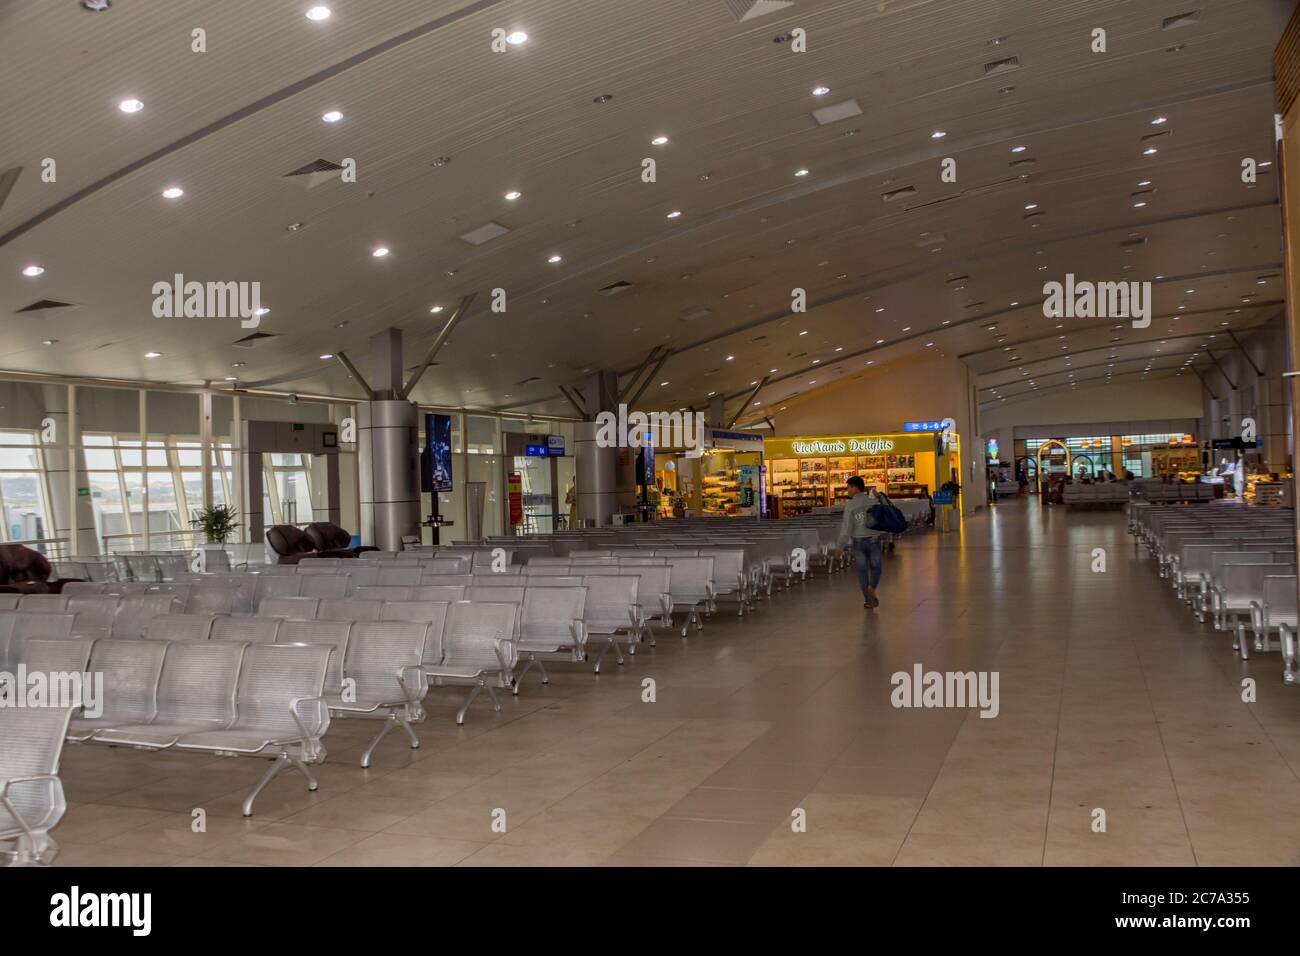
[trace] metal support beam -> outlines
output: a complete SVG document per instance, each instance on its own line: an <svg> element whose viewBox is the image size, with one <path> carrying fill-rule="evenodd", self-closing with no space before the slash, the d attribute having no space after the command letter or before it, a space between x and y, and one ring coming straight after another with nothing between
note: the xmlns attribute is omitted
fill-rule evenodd
<svg viewBox="0 0 1300 956"><path fill-rule="evenodd" d="M624 394L627 394L641 377L644 372L649 368L650 364L658 358L660 352L664 347L658 345L652 348L643 362L630 377L626 385L621 387L620 391Z"/></svg>
<svg viewBox="0 0 1300 956"><path fill-rule="evenodd" d="M1206 392L1209 394L1212 400L1219 401L1218 397L1215 393L1209 386L1206 380L1199 370L1193 365L1191 369L1198 378Z"/></svg>
<svg viewBox="0 0 1300 956"><path fill-rule="evenodd" d="M411 393L449 337L454 328L467 311L477 294L471 293L462 298L442 329L435 338L424 359L406 383L398 397L403 400L408 400Z"/></svg>
<svg viewBox="0 0 1300 956"><path fill-rule="evenodd" d="M584 408L563 385L558 386L560 392L564 397L585 420L586 413Z"/></svg>
<svg viewBox="0 0 1300 956"><path fill-rule="evenodd" d="M1214 363L1220 374L1229 385L1233 391L1237 391L1237 386L1226 373L1222 365L1208 347L1204 350Z"/></svg>
<svg viewBox="0 0 1300 956"><path fill-rule="evenodd" d="M768 383L768 376L765 376L746 398L731 420L727 427L734 428L740 418L747 409L759 392Z"/></svg>
<svg viewBox="0 0 1300 956"><path fill-rule="evenodd" d="M336 359L341 363L363 391L367 401L373 397L373 392L369 384L350 359L344 352L340 351L335 353Z"/></svg>
<svg viewBox="0 0 1300 956"><path fill-rule="evenodd" d="M775 433L775 425L773 421L770 417L764 416L763 420L771 430Z"/></svg>
<svg viewBox="0 0 1300 956"><path fill-rule="evenodd" d="M656 364L653 369L646 377L637 390L626 400L625 404L629 409L633 408L651 382L656 378L669 357L670 353L665 351Z"/></svg>
<svg viewBox="0 0 1300 956"><path fill-rule="evenodd" d="M1226 330L1228 335L1254 371L1257 376L1262 376L1265 374L1257 365L1238 339L1233 331L1229 329L1230 330Z"/></svg>

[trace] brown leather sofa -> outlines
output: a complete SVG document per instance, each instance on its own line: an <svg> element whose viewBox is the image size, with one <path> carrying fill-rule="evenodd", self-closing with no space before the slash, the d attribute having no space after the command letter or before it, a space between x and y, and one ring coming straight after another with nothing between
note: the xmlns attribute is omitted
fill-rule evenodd
<svg viewBox="0 0 1300 956"><path fill-rule="evenodd" d="M347 551L353 556L364 551L373 551L379 549L369 546L363 546L354 549L350 547L352 536L350 532L335 524L328 522L316 522L308 525L305 530L317 551L323 553L329 551Z"/></svg>
<svg viewBox="0 0 1300 956"><path fill-rule="evenodd" d="M51 581L52 567L48 559L41 553L24 545L12 544L0 544L0 592L40 594L60 593L64 580Z"/></svg>
<svg viewBox="0 0 1300 956"><path fill-rule="evenodd" d="M305 559L318 558L355 558L358 552L346 547L351 537L345 530L328 523L311 524L306 531L291 525L275 525L266 532L267 543L278 556L278 564L296 564ZM343 546L336 546L341 534ZM316 528L316 534L311 533Z"/></svg>

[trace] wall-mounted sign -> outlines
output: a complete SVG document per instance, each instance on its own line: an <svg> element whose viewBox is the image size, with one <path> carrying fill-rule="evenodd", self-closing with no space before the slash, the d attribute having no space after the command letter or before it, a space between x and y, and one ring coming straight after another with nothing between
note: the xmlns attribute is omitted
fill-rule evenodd
<svg viewBox="0 0 1300 956"><path fill-rule="evenodd" d="M862 455L934 453L936 449L934 433L906 434L829 436L804 438L784 438L766 439L764 446L765 457L769 459Z"/></svg>
<svg viewBox="0 0 1300 956"><path fill-rule="evenodd" d="M904 432L908 433L927 432L939 432L944 430L947 426L947 420L931 420L927 421L904 422Z"/></svg>
<svg viewBox="0 0 1300 956"><path fill-rule="evenodd" d="M997 439L989 439L987 443L987 457L990 462L996 462L1000 460L1000 451Z"/></svg>
<svg viewBox="0 0 1300 956"><path fill-rule="evenodd" d="M1214 439L1212 443L1214 449L1228 449L1243 450L1258 448L1258 441L1245 442L1242 438L1237 437L1229 439Z"/></svg>
<svg viewBox="0 0 1300 956"><path fill-rule="evenodd" d="M932 496L931 500L934 505L952 505L954 502L954 497L952 491L936 491Z"/></svg>
<svg viewBox="0 0 1300 956"><path fill-rule="evenodd" d="M705 428L703 447L749 451L760 451L765 440L762 436L750 433L729 431L712 428Z"/></svg>
<svg viewBox="0 0 1300 956"><path fill-rule="evenodd" d="M548 446L550 455L560 457L565 456L565 438L561 435L550 435L548 438Z"/></svg>
<svg viewBox="0 0 1300 956"><path fill-rule="evenodd" d="M524 518L522 487L522 475L518 472L510 472L507 477L509 516L511 526L520 524Z"/></svg>
<svg viewBox="0 0 1300 956"><path fill-rule="evenodd" d="M530 444L525 446L525 457L550 457L550 452L547 445L536 445Z"/></svg>

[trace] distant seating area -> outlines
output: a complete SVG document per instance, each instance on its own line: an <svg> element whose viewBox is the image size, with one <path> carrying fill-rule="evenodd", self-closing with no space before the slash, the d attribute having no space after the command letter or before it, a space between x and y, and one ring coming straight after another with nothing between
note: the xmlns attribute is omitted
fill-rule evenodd
<svg viewBox="0 0 1300 956"><path fill-rule="evenodd" d="M1209 620L1215 631L1232 633L1231 647L1241 659L1248 659L1252 652L1281 651L1284 684L1293 685L1299 680L1300 656L1297 649L1297 576L1295 516L1292 510L1258 507L1235 501L1217 501L1193 508L1168 503L1134 502L1130 513L1129 528L1139 545L1147 547L1160 577L1166 580L1200 623ZM1211 487L1186 485L1169 487Z"/></svg>

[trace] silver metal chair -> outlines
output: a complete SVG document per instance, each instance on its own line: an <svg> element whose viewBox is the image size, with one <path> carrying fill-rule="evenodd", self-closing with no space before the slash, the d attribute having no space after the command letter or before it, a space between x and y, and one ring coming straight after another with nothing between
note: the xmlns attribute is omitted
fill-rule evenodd
<svg viewBox="0 0 1300 956"><path fill-rule="evenodd" d="M0 858L7 866L49 865L58 853L58 845L48 833L63 817L67 805L57 773L72 708L7 708L0 708Z"/></svg>
<svg viewBox="0 0 1300 956"><path fill-rule="evenodd" d="M175 614L167 614L154 617L148 622L144 637L150 640L165 640L181 642L207 642L210 636L214 618L207 615Z"/></svg>
<svg viewBox="0 0 1300 956"><path fill-rule="evenodd" d="M262 617L280 618L285 620L308 621L316 619L321 601L317 598L295 597L277 597L264 599L257 608L257 616Z"/></svg>
<svg viewBox="0 0 1300 956"><path fill-rule="evenodd" d="M588 642L592 636L600 636L606 639L594 664L594 673L599 673L604 654L613 649L619 666L625 663L617 638L620 632L626 633L630 642L640 631L637 596L640 579L637 575L602 574L584 576L583 583L587 590L583 616L584 627Z"/></svg>
<svg viewBox="0 0 1300 956"><path fill-rule="evenodd" d="M98 717L74 716L67 731L68 739L75 743L89 741L98 730L125 724L148 723L153 719L157 708L156 693L166 651L170 645L165 642L133 639L121 640L106 639L95 642L88 667L91 673L102 674L105 697L103 711Z"/></svg>
<svg viewBox="0 0 1300 956"><path fill-rule="evenodd" d="M341 599L335 600L325 599L320 602L316 616L318 620L378 621L383 602L352 599Z"/></svg>
<svg viewBox="0 0 1300 956"><path fill-rule="evenodd" d="M227 728L185 735L174 744L177 750L243 756L270 756L274 759L267 771L247 794L242 806L243 816L251 816L255 798L279 773L291 768L299 770L308 780L308 790L315 791L319 786L309 766L325 760L326 752L321 739L329 726L329 712L322 695L332 649L329 645L248 645L240 669L236 701L236 720Z"/></svg>
<svg viewBox="0 0 1300 956"><path fill-rule="evenodd" d="M281 619L276 617L244 616L227 616L214 618L209 640L214 641L240 641L250 643L276 643L278 631L282 623Z"/></svg>
<svg viewBox="0 0 1300 956"><path fill-rule="evenodd" d="M395 727L401 727L409 738L411 749L419 749L419 740L411 726L411 720L423 718L420 704L429 689L422 667L429 624L411 621L354 622L348 640L342 688L339 694L327 694L324 699L332 715L379 717L383 723L364 750L360 762L361 767L368 768L373 754L381 740Z"/></svg>
<svg viewBox="0 0 1300 956"><path fill-rule="evenodd" d="M425 675L439 682L469 682L473 687L456 716L456 724L463 724L468 708L481 692L486 689L497 712L502 708L492 687L487 682L488 675L495 671L502 686L508 685L517 659L515 640L519 605L506 602L482 602L460 601L450 606L442 644L442 659L437 663L425 662Z"/></svg>
<svg viewBox="0 0 1300 956"><path fill-rule="evenodd" d="M176 613L181 606L173 594L158 594L130 595L121 597L113 623L111 633L114 639L126 639L143 637L149 621L158 615Z"/></svg>
<svg viewBox="0 0 1300 956"><path fill-rule="evenodd" d="M581 660L585 653L586 633L583 619L587 592L586 586L554 587L537 587L530 586L525 591L520 613L520 622L516 648L518 654L528 656L523 668L512 682L512 693L518 695L523 679L535 665L541 673L543 684L549 684L549 677L542 662L537 655L558 653L567 649L571 651L574 660Z"/></svg>

